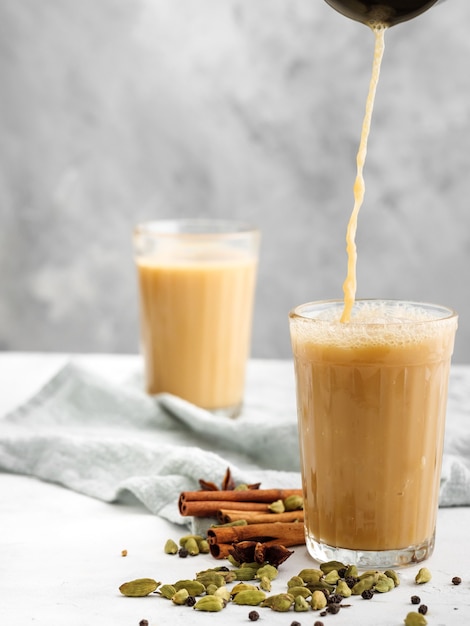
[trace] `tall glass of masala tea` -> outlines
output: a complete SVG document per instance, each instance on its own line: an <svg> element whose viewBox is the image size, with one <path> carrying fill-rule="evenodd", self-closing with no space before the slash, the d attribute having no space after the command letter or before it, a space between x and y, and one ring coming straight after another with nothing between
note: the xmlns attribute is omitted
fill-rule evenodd
<svg viewBox="0 0 470 626"><path fill-rule="evenodd" d="M348 323L340 321L344 305L343 300L308 303L297 307L290 314L290 329L295 368L300 449L304 499L306 543L311 556L320 561L336 560L361 567L390 567L419 562L431 555L434 545L444 434L448 379L458 315L452 310L438 305L388 300L355 300Z"/></svg>

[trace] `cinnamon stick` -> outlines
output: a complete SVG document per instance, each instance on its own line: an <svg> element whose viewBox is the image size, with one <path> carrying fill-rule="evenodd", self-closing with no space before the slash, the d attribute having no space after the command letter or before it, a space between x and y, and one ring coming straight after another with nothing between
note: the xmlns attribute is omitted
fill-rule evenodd
<svg viewBox="0 0 470 626"><path fill-rule="evenodd" d="M232 509L263 512L268 513L269 511L268 504L252 502L218 501L220 500L208 501L195 501L179 502L179 508L181 515L185 516L204 517L217 517L218 513L221 509L228 510Z"/></svg>
<svg viewBox="0 0 470 626"><path fill-rule="evenodd" d="M270 503L280 499L284 499L291 495L302 495L302 489L284 489L276 488L274 489L255 489L206 491L202 490L181 492L180 498L184 501L203 500L216 500L262 502Z"/></svg>
<svg viewBox="0 0 470 626"><path fill-rule="evenodd" d="M286 498L291 495L302 495L301 489L248 489L246 490L228 490L208 491L202 490L181 492L179 499L179 510L182 516L211 516L216 515L217 511L221 509L231 509L232 507L225 504L226 503L234 502L239 504L248 502L258 504L262 503L267 505L277 500ZM205 504L198 506L189 503L201 502ZM264 510L258 507L251 507L251 510ZM238 510L244 510L246 506L242 506Z"/></svg>
<svg viewBox="0 0 470 626"><path fill-rule="evenodd" d="M230 555L230 551L233 547L232 544L209 544L209 548L211 556L217 559L225 559Z"/></svg>
<svg viewBox="0 0 470 626"><path fill-rule="evenodd" d="M245 520L247 524L264 523L289 522L304 521L304 514L303 510L298 510L281 513L277 513L249 510L242 510L238 509L234 510L228 509L220 509L217 514L217 516L219 523L224 524L241 520Z"/></svg>
<svg viewBox="0 0 470 626"><path fill-rule="evenodd" d="M231 544L243 541L271 542L276 544L280 544L286 547L305 544L304 525L299 522L272 522L270 523L252 524L244 526L214 527L208 530L207 535L209 546L219 544Z"/></svg>

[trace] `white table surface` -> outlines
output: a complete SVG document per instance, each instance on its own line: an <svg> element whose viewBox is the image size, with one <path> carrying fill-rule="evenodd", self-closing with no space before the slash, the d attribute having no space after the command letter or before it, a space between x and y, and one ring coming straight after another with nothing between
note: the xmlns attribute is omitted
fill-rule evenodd
<svg viewBox="0 0 470 626"><path fill-rule="evenodd" d="M136 503L108 504L29 477L0 473L0 626L137 626L143 618L152 626L219 623L228 626L252 623L248 619L249 607L228 606L223 612L215 614L200 613L186 607L179 607L154 595L144 598L125 598L117 590L121 583L134 578L150 577L165 583L193 577L197 571L222 564L207 555L182 559L163 554L164 541L170 537L176 539L187 531L153 515ZM470 622L470 507L439 509L436 552L426 564L434 578L426 585L417 587L413 581L419 565L400 570L402 585L395 590L367 601L355 597L339 614L320 618L317 613L276 613L268 609L258 609L261 616L257 623L289 626L294 619L304 626L312 626L318 618L326 625L347 626L398 626L412 607L410 596L417 594L428 607L427 624L437 626L468 626ZM0 416L35 392L67 359L62 355L3 353L0 357ZM84 364L107 374L111 380L124 380L139 362L136 356L88 356L80 358ZM273 583L273 593L284 591L287 580L303 568L316 566L302 546L281 566L279 578ZM291 397L284 400L287 410L294 410L291 362L265 362L265 366L279 376L279 384ZM249 370L248 392L253 403L257 391L251 383ZM451 584L452 576L461 576L463 583L457 587ZM125 558L120 553L125 549L128 553Z"/></svg>

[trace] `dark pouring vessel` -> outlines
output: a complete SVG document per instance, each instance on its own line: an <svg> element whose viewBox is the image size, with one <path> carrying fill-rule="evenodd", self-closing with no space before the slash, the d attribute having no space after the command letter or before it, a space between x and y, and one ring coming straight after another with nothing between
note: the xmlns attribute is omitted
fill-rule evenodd
<svg viewBox="0 0 470 626"><path fill-rule="evenodd" d="M377 1L363 0L325 0L328 4L340 13L352 19L363 23L371 27L379 25L389 27L411 19L419 15L427 10L440 0L381 0Z"/></svg>

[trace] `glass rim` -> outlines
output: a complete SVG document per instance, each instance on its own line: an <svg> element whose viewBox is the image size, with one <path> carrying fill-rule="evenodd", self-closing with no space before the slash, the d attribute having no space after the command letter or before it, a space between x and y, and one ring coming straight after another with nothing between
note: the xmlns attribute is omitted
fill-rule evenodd
<svg viewBox="0 0 470 626"><path fill-rule="evenodd" d="M179 238L183 236L196 237L245 236L251 234L259 235L259 229L246 221L213 218L172 218L170 219L161 219L145 221L137 223L134 228L133 234L137 237L141 236L151 238Z"/></svg>
<svg viewBox="0 0 470 626"><path fill-rule="evenodd" d="M388 305L398 308L400 306L408 306L424 312L433 310L437 313L441 312L441 315L436 315L428 318L412 320L401 319L397 318L396 320L383 322L369 322L361 320L354 320L341 324L345 327L352 326L382 327L401 326L408 323L419 324L424 324L448 321L454 319L458 319L458 313L450 307L429 302L397 299L377 298L359 298L355 300L352 312L354 313L356 307L374 303ZM318 313L334 308L340 308L344 306L344 299L329 299L308 302L294 307L289 313L289 317L291 321L303 321L326 325L336 324L338 319L327 319L305 314L307 310L312 311L315 309Z"/></svg>

